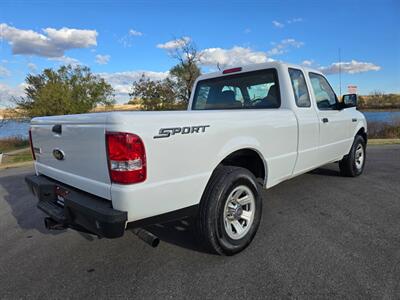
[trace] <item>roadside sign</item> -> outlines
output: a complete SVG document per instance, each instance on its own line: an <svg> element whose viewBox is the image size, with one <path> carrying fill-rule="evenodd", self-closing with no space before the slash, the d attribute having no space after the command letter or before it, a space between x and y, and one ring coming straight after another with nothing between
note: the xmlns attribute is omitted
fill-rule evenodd
<svg viewBox="0 0 400 300"><path fill-rule="evenodd" d="M351 94L357 94L357 88L359 88L355 85L348 85L348 93Z"/></svg>

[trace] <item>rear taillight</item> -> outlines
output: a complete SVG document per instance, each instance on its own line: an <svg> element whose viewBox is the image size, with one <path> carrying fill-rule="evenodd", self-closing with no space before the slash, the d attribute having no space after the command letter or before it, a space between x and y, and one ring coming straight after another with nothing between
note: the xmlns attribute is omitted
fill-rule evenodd
<svg viewBox="0 0 400 300"><path fill-rule="evenodd" d="M106 132L106 139L109 170L111 181L115 183L126 184L130 184L142 182L146 179L146 158L144 145L139 136L130 133L116 132Z"/></svg>
<svg viewBox="0 0 400 300"><path fill-rule="evenodd" d="M31 127L29 130L29 140L31 151L32 156L33 160L36 160L34 149L33 145L32 136Z"/></svg>

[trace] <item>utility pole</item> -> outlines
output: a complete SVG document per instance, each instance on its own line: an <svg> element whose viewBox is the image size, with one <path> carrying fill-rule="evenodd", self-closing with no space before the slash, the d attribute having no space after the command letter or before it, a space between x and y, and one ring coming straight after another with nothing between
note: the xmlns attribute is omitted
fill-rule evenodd
<svg viewBox="0 0 400 300"><path fill-rule="evenodd" d="M340 100L342 96L341 85L341 49L340 46L338 50L339 60L339 90Z"/></svg>

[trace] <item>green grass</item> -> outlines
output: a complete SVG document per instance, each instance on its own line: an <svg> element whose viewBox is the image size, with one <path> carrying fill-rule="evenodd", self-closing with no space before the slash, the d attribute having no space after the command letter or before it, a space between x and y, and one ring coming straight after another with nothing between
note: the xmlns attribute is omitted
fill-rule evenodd
<svg viewBox="0 0 400 300"><path fill-rule="evenodd" d="M12 137L8 138L2 139L0 141L0 152L5 153L9 152L10 151L21 149L29 147L29 141L30 140L19 137Z"/></svg>
<svg viewBox="0 0 400 300"><path fill-rule="evenodd" d="M7 167L7 166L16 164L26 162L32 161L32 156L29 148L26 150L25 150L16 154L10 155L3 155L2 164L1 162L0 167Z"/></svg>
<svg viewBox="0 0 400 300"><path fill-rule="evenodd" d="M369 139L368 141L368 145L379 145L396 144L400 144L400 138L394 139Z"/></svg>

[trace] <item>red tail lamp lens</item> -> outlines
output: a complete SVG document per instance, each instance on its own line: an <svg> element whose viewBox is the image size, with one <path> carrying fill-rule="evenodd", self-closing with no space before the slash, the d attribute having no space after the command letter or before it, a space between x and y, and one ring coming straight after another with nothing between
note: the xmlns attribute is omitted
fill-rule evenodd
<svg viewBox="0 0 400 300"><path fill-rule="evenodd" d="M108 162L111 181L115 183L126 184L130 184L142 182L146 180L146 157L144 145L139 136L130 133L116 132L106 132L106 139L108 155Z"/></svg>

